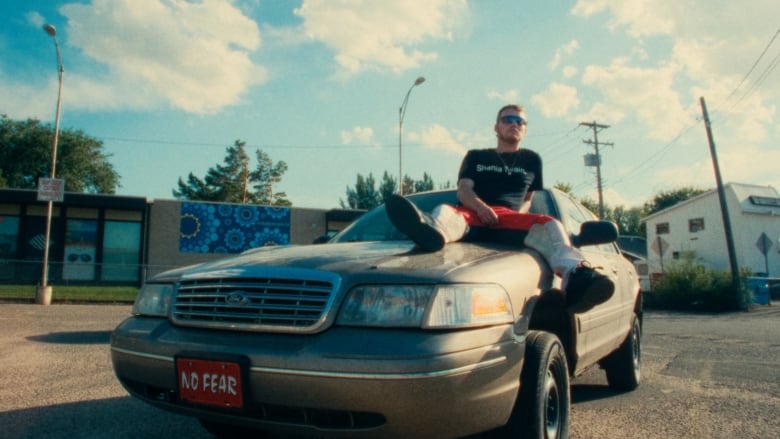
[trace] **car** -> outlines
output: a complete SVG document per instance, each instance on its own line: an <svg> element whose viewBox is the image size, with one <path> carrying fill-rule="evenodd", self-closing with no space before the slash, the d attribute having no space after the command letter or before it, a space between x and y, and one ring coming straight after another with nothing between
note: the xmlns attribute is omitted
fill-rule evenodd
<svg viewBox="0 0 780 439"><path fill-rule="evenodd" d="M615 281L615 293L606 301L586 311L572 311L560 289L561 282L538 252L522 246L522 231L510 231L490 242L454 242L435 252L422 251L391 225L383 206L369 211L326 243L314 245L262 247L220 260L163 272L141 286L130 317L118 325L111 336L111 357L116 377L131 395L159 408L196 417L208 431L219 437L272 435L405 438L462 437L485 432L498 437L564 438L568 433L570 418L570 379L597 365L605 370L608 386L626 392L638 387L641 376L641 295L634 266L619 253L615 224L597 219L568 194L552 189L535 192L532 210L559 218L593 266ZM409 199L426 212L441 203L456 203L456 193L450 190L409 195Z"/></svg>

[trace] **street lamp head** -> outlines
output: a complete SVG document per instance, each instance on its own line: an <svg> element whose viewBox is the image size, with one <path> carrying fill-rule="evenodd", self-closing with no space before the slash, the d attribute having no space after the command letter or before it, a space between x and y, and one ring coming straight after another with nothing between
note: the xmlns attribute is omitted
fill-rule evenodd
<svg viewBox="0 0 780 439"><path fill-rule="evenodd" d="M425 78L421 76L417 78L414 84L416 86L422 84L424 81L425 83Z"/></svg>
<svg viewBox="0 0 780 439"><path fill-rule="evenodd" d="M45 24L43 27L43 28L46 32L46 33L52 37L56 37L56 29L53 25L49 24Z"/></svg>

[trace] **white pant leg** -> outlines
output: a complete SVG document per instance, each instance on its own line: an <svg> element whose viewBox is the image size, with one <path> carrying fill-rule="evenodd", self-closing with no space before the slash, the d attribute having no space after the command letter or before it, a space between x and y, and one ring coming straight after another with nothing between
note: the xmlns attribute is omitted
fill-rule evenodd
<svg viewBox="0 0 780 439"><path fill-rule="evenodd" d="M577 248L573 247L568 235L559 221L555 220L551 220L543 224L534 224L529 231L524 241L525 245L539 252L546 260L555 272L562 277L565 281L570 271L577 267L584 259L583 255Z"/></svg>
<svg viewBox="0 0 780 439"><path fill-rule="evenodd" d="M454 242L463 238L468 230L468 225L464 217L451 206L446 204L442 204L433 209L430 215L439 231L445 236L445 242Z"/></svg>

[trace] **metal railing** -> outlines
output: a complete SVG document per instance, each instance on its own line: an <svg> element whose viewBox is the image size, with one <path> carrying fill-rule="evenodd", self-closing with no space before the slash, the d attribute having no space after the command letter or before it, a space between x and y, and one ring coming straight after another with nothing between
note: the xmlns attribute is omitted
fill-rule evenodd
<svg viewBox="0 0 780 439"><path fill-rule="evenodd" d="M126 264L50 261L48 265L48 283L55 285L99 285L103 286L118 285L133 285L140 286L148 277L148 273L158 273L176 266L170 265ZM43 261L37 260L0 259L0 284L39 285L41 280L42 267Z"/></svg>

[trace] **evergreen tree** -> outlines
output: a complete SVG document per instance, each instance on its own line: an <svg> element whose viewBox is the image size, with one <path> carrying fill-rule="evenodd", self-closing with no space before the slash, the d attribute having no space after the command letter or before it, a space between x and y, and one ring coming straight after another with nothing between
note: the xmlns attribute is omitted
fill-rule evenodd
<svg viewBox="0 0 780 439"><path fill-rule="evenodd" d="M397 182L386 170L383 175L382 180L379 187L379 191L381 199L381 204L388 200L390 196L391 196L396 192Z"/></svg>
<svg viewBox="0 0 780 439"><path fill-rule="evenodd" d="M423 180L414 181L413 186L414 190L412 191L415 193L419 192L430 191L434 189L434 183L431 177L427 173L423 173Z"/></svg>
<svg viewBox="0 0 780 439"><path fill-rule="evenodd" d="M347 187L346 191L347 197L346 204L342 199L340 202L342 208L361 209L370 209L377 206L381 203L379 194L376 189L376 184L373 176L370 172L367 178L360 174L357 175L356 183L354 189Z"/></svg>
<svg viewBox="0 0 780 439"><path fill-rule="evenodd" d="M253 186L257 195L257 203L276 206L289 206L293 204L286 198L286 192L274 192L273 187L281 181L283 174L287 171L288 166L285 162L281 161L274 164L269 155L258 149L256 153L258 164L256 168L250 175L251 181L257 182Z"/></svg>
<svg viewBox="0 0 780 439"><path fill-rule="evenodd" d="M273 193L273 185L281 181L282 176L287 169L287 164L282 161L274 164L268 155L258 149L256 153L258 161L257 169L250 170L250 160L245 148L245 143L237 139L233 146L228 147L222 165L218 164L208 170L206 175L202 180L190 172L186 183L179 177L178 188L173 190L173 195L178 199L225 202L245 204L256 204L288 206L292 204L283 192Z"/></svg>

